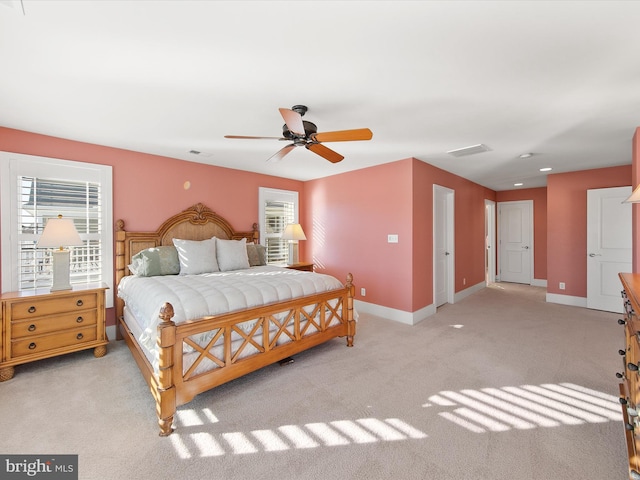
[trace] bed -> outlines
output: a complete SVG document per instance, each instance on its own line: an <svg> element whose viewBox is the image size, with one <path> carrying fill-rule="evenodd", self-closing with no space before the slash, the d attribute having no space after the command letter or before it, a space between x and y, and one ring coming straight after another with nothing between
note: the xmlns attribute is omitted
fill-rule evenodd
<svg viewBox="0 0 640 480"><path fill-rule="evenodd" d="M347 275L345 284L327 275L265 265L252 247L259 248L259 235L256 223L247 231L235 231L229 222L204 205L199 203L169 218L154 232L127 232L123 219L116 222L116 311L119 338L125 340L154 397L161 437L173 432L173 418L178 406L186 404L198 394L271 364L287 359L300 352L338 337L346 337L346 346L352 346L356 328L353 305L355 289L351 273ZM212 241L216 242L219 272L201 272L204 256L188 265L182 246L208 248ZM240 244L246 249L249 265L234 265L225 252L239 252ZM180 273L175 272L175 259L161 267L156 258L174 250L179 251Z"/></svg>

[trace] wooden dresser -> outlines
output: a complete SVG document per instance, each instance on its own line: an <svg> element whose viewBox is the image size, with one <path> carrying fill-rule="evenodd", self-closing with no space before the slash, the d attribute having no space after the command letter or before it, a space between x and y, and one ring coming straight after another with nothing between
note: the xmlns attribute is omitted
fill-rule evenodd
<svg viewBox="0 0 640 480"><path fill-rule="evenodd" d="M51 292L49 291L11 292L0 295L2 334L0 345L0 382L12 379L16 365L86 349L93 348L95 357L101 357L106 354L108 341L105 323L105 295L106 285L82 285L69 290Z"/></svg>
<svg viewBox="0 0 640 480"><path fill-rule="evenodd" d="M640 408L640 377L639 373L640 351L640 319L636 312L640 312L640 274L619 273L623 288L622 293L626 317L617 321L624 327L625 335L625 348L618 351L622 359L622 370L615 375L622 380L619 387L628 453L629 465L629 479L640 480L640 420L638 416Z"/></svg>

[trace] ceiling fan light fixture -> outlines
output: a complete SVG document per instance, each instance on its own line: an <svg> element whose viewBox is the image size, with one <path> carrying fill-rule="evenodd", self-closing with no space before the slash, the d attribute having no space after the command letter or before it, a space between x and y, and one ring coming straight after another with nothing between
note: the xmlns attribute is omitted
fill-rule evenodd
<svg viewBox="0 0 640 480"><path fill-rule="evenodd" d="M487 145L483 144L477 144L461 148L450 150L446 152L446 153L455 157L459 157L471 155L489 151L491 150Z"/></svg>
<svg viewBox="0 0 640 480"><path fill-rule="evenodd" d="M532 157L534 154L530 152L528 152L526 153L520 154L518 158L524 159Z"/></svg>
<svg viewBox="0 0 640 480"><path fill-rule="evenodd" d="M540 172L547 172L552 170L552 168L550 167L544 167L539 169Z"/></svg>

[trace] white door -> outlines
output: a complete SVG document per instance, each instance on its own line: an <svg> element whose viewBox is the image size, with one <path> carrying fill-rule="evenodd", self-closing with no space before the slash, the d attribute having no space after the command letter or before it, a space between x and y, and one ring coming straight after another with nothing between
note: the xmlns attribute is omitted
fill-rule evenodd
<svg viewBox="0 0 640 480"><path fill-rule="evenodd" d="M631 194L631 186L610 188L587 190L587 308L622 313L622 301L620 297L620 284L618 276L618 272L632 272L632 208L630 204L622 202Z"/></svg>
<svg viewBox="0 0 640 480"><path fill-rule="evenodd" d="M517 283L532 284L533 248L533 200L499 203L499 243L500 247L499 262L499 271L500 281Z"/></svg>
<svg viewBox="0 0 640 480"><path fill-rule="evenodd" d="M485 280L487 285L495 282L496 273L496 260L495 237L495 202L489 200L485 200Z"/></svg>
<svg viewBox="0 0 640 480"><path fill-rule="evenodd" d="M453 240L453 199L454 191L434 184L433 238L434 250L434 303L437 308L445 303L454 303L454 280L453 267L454 263Z"/></svg>

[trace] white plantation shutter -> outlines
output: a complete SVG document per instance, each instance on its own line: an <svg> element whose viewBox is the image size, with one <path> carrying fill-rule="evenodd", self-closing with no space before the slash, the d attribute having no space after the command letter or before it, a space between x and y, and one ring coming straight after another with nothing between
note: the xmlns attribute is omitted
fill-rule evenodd
<svg viewBox="0 0 640 480"><path fill-rule="evenodd" d="M41 235L48 219L61 215L72 220L83 242L82 246L71 247L70 279L72 284L105 282L109 287L107 294L107 306L113 306L113 244L111 206L112 202L111 167L91 164L0 152L2 175L2 287L4 291L27 290L52 286L51 249L37 248L37 242Z"/></svg>
<svg viewBox="0 0 640 480"><path fill-rule="evenodd" d="M70 279L72 284L102 282L102 244L100 236L102 229L102 215L101 186L95 182L77 182L27 176L17 176L20 212L18 223L19 266L18 273L18 290L25 290L50 286L52 281L51 258L51 249L36 248L36 244L48 220L62 214L64 218L71 218L83 241L83 245L71 248L70 263Z"/></svg>
<svg viewBox="0 0 640 480"><path fill-rule="evenodd" d="M290 191L271 189L261 187L259 191L260 228L260 234L261 242L266 248L267 263L271 264L284 265L289 263L289 246L288 241L282 239L281 237L287 224L294 223L298 223L298 193L294 191Z"/></svg>

